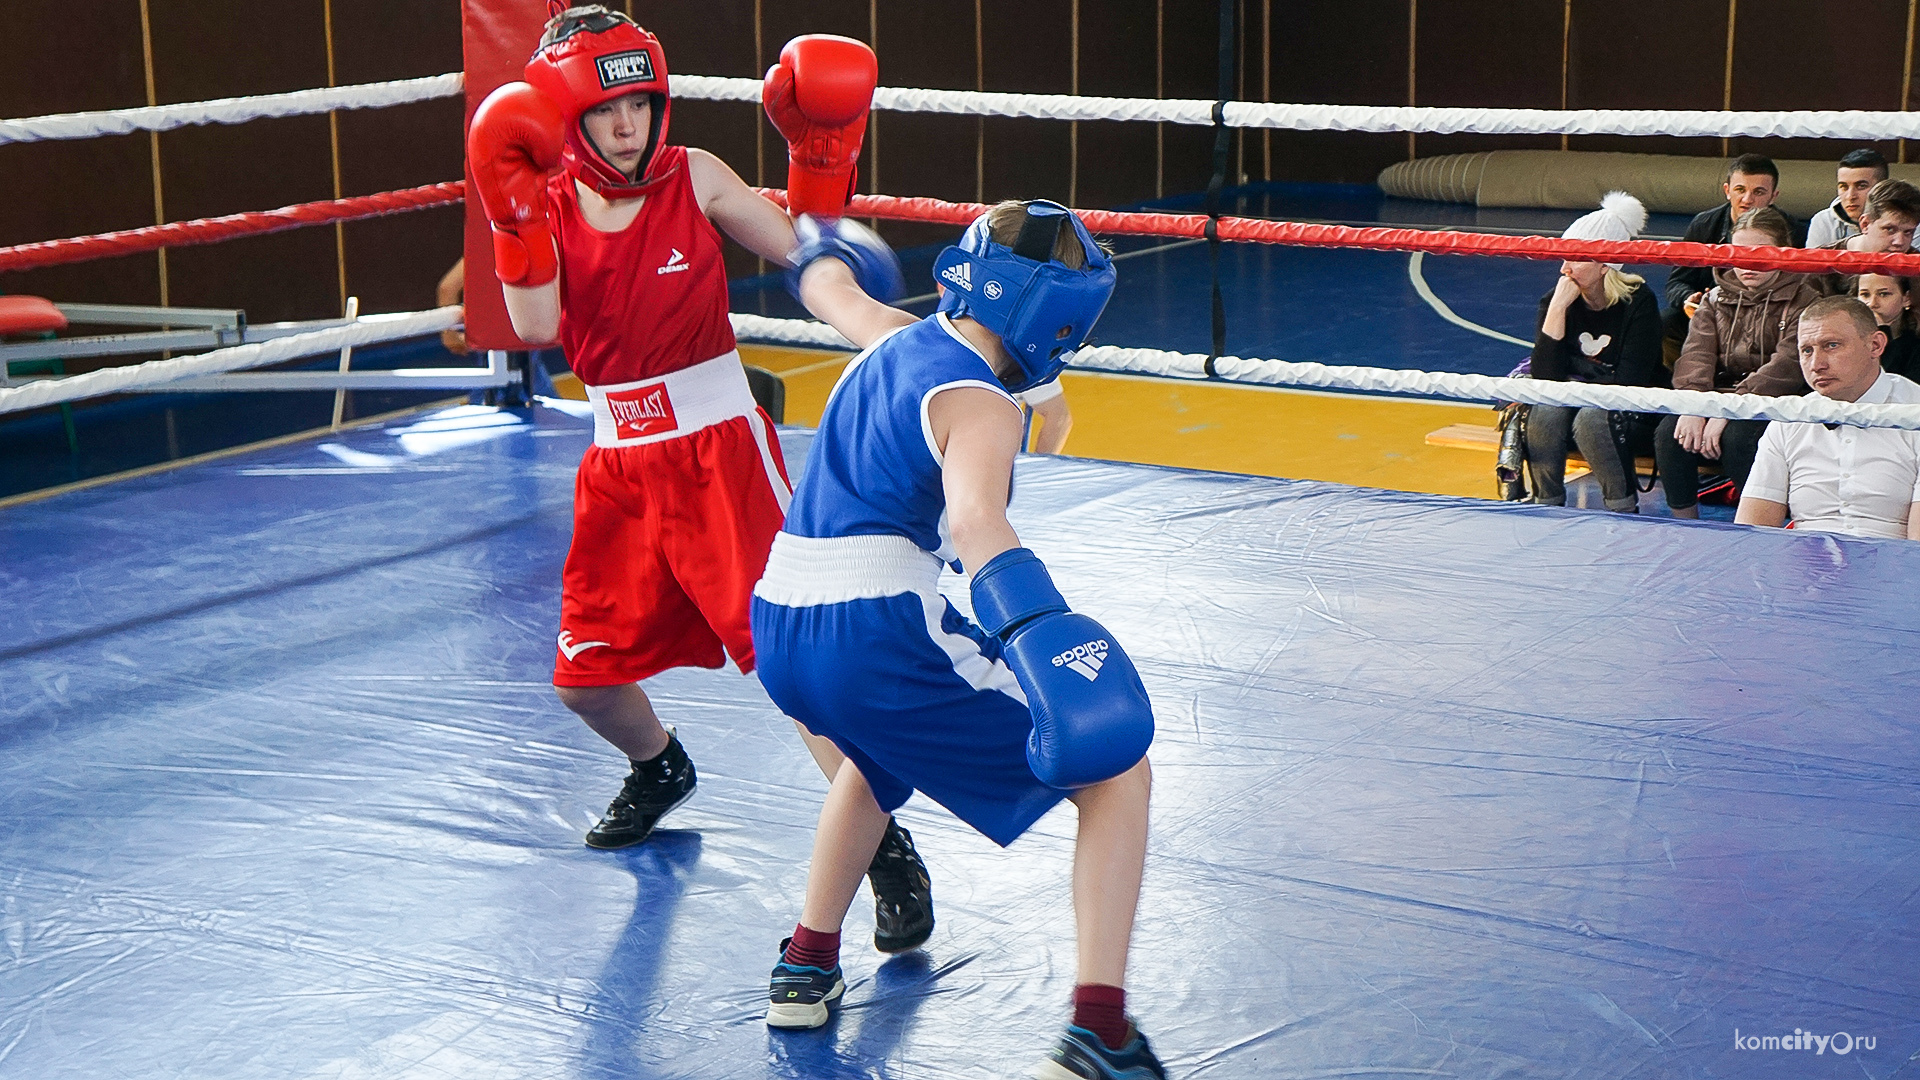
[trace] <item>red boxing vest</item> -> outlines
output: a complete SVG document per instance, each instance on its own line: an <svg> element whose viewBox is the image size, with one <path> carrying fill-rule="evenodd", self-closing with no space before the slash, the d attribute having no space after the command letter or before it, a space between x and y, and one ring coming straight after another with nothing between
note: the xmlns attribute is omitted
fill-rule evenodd
<svg viewBox="0 0 1920 1080"><path fill-rule="evenodd" d="M672 174L649 194L633 222L620 233L605 233L591 227L583 220L574 179L564 172L552 179L549 189L560 260L561 309L560 340L571 368L587 385L612 385L659 377L730 352L737 346L728 317L729 300L720 236L698 206L683 146L662 146L657 174Z"/></svg>

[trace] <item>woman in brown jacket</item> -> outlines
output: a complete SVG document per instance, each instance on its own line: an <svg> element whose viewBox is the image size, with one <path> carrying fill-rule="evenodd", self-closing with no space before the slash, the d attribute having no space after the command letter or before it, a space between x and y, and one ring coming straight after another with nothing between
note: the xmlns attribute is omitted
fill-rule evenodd
<svg viewBox="0 0 1920 1080"><path fill-rule="evenodd" d="M1781 396L1807 393L1798 361L1797 331L1801 312L1821 294L1802 274L1723 268L1715 272L1716 286L1707 292L1692 318L1683 349L1673 368L1673 388ZM1698 465L1705 461L1719 461L1722 473L1737 486L1745 485L1766 421L1668 415L1655 428L1654 450L1668 505L1676 518L1698 518ZM1736 246L1792 246L1792 225L1777 211L1767 206L1746 213L1735 224L1730 241Z"/></svg>

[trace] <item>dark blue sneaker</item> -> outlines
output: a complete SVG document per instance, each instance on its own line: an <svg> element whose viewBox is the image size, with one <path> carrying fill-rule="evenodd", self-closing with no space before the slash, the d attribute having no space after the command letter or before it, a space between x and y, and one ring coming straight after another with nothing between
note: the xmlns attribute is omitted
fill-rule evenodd
<svg viewBox="0 0 1920 1080"><path fill-rule="evenodd" d="M845 984L841 968L837 963L830 971L815 967L789 965L783 960L790 938L781 942L782 961L773 968L770 983L770 1003L765 1022L771 1027L790 1029L811 1029L824 1025L829 1019L829 1006L844 995Z"/></svg>
<svg viewBox="0 0 1920 1080"><path fill-rule="evenodd" d="M1094 1033L1082 1028L1070 1026L1036 1071L1036 1080L1165 1080L1166 1074L1144 1036L1130 1026L1131 1037L1126 1046L1118 1050L1108 1049Z"/></svg>

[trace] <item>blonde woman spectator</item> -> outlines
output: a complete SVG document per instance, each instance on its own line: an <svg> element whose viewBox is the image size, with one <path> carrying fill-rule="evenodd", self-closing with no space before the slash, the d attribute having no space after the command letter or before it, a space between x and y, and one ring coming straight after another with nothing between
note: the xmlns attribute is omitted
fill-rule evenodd
<svg viewBox="0 0 1920 1080"><path fill-rule="evenodd" d="M1620 263L1564 262L1555 288L1542 299L1530 367L1533 379L1658 387L1668 385L1662 362L1660 315L1657 301L1642 277L1626 273ZM1564 479L1569 442L1576 444L1600 484L1606 508L1619 512L1639 512L1632 463L1636 454L1650 451L1656 417L1638 413L1535 404L1527 410L1527 454L1535 504L1565 505ZM1634 239L1645 225L1646 212L1639 200L1623 192L1608 193L1599 208L1572 223L1564 238L1621 241Z"/></svg>

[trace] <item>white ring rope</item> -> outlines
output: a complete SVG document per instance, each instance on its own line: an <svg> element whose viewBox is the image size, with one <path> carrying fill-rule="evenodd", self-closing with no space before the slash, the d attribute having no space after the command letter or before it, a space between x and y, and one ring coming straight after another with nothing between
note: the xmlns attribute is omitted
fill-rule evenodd
<svg viewBox="0 0 1920 1080"><path fill-rule="evenodd" d="M1920 429L1920 405L1843 403L1819 396L1783 397L1662 389L1308 363L1221 356L1215 362L1216 380L1237 383L1370 391L1482 401L1515 401L1529 404L1587 406L1616 410L1741 419L1769 419L1793 422L1838 422L1857 426ZM1094 345L1075 354L1071 369L1205 381L1206 355ZM731 317L738 337L788 344L852 348L824 323L735 314Z"/></svg>
<svg viewBox="0 0 1920 1080"><path fill-rule="evenodd" d="M458 305L424 311L364 316L353 324L231 347L186 357L152 361L136 365L104 368L78 375L34 382L23 386L0 388L0 414L158 385L193 376L242 370L312 355L335 352L346 346L358 346L435 333L461 324L464 310Z"/></svg>
<svg viewBox="0 0 1920 1080"><path fill-rule="evenodd" d="M1874 111L1749 112L1670 110L1551 110L1299 104L1234 101L1225 104L1222 117L1228 127L1318 131L1586 135L1831 138L1870 140L1920 137L1920 112ZM161 106L0 120L0 144L165 130L192 124L237 123L252 119L394 105L461 94L463 74L456 72L432 77ZM1148 99L880 87L874 93L873 107L892 111L1065 120L1149 121L1210 126L1215 102L1202 99ZM671 75L673 95L691 100L759 102L761 81L753 78Z"/></svg>
<svg viewBox="0 0 1920 1080"><path fill-rule="evenodd" d="M144 131L164 131L189 125L232 124L260 118L305 115L331 111L382 107L455 96L463 93L464 74L457 72L430 77L159 106L54 115L0 121L0 144L47 140L76 139Z"/></svg>
<svg viewBox="0 0 1920 1080"><path fill-rule="evenodd" d="M1552 110L1261 103L1236 101L1225 104L1222 117L1228 127L1320 131L1512 134L1738 136L1877 140L1920 137L1920 112L1876 111L1820 111L1760 112L1664 110ZM1212 100L1121 98L880 87L874 92L873 107L882 110L1069 120L1157 121L1199 126L1212 125ZM760 80L703 76L671 76L673 95L695 100L760 101Z"/></svg>
<svg viewBox="0 0 1920 1080"><path fill-rule="evenodd" d="M1845 423L1854 426L1920 429L1920 405L1844 403L1816 395L1786 397L1634 387L1463 374L1397 370L1221 356L1213 364L1218 378L1228 382L1371 391L1483 401L1503 401L1735 419L1765 419L1793 422ZM1204 378L1205 355L1101 346L1081 350L1074 358L1075 369L1150 375L1197 380Z"/></svg>
<svg viewBox="0 0 1920 1080"><path fill-rule="evenodd" d="M855 346L826 323L811 320L771 318L742 313L729 313L735 335L740 338L791 345L858 350Z"/></svg>
<svg viewBox="0 0 1920 1080"><path fill-rule="evenodd" d="M1371 391L1483 401L1508 401L1714 417L1850 424L1856 426L1920 429L1920 405L1847 403L1818 396L1772 397L1345 366L1221 356L1215 362L1216 379L1225 382ZM424 311L367 316L350 325L133 366L105 368L88 373L0 389L0 414L164 384L191 376L236 371L357 346L435 333L462 323L463 311L458 305ZM1094 345L1075 354L1073 369L1206 381L1204 355ZM732 313L735 335L745 339L850 350L852 344L824 323Z"/></svg>

